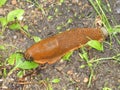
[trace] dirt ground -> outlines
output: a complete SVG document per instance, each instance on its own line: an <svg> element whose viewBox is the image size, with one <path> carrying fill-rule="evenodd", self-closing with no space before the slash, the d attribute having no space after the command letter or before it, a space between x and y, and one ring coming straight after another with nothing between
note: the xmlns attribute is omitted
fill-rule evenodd
<svg viewBox="0 0 120 90"><path fill-rule="evenodd" d="M76 50L73 54L70 59L70 61L60 61L52 65L46 66L48 67L42 70L41 70L34 75L30 76L27 77L26 80L32 83L28 84L24 84L22 85L18 84L16 80L17 80L16 73L12 74L8 79L8 82L4 82L4 81L0 81L0 85L2 86L3 82L8 89L5 90L47 90L46 88L51 85L51 87L55 90L101 90L105 87L107 87L112 88L109 90L120 90L120 63L114 60L103 60L94 65L93 64L94 69L94 73L93 78L91 84L89 88L87 86L87 82L90 74L90 70L89 67L81 68L80 67L81 65L86 64L86 62L80 58L79 54L80 50ZM43 9L43 11L39 10L38 6L25 0L8 0L8 1L5 6L3 6L0 10L0 17L7 15L7 13L15 9L20 8L25 10L24 19L24 24L28 25L29 27L29 33L34 36L38 36L42 39L66 30L72 28L81 27L94 27L94 21L97 15L90 3L86 0L66 0L62 3L59 2L59 0L38 0L39 5L41 5ZM0 63L5 62L6 58L7 58L13 53L20 50L24 51L35 42L24 34L19 31L14 31L7 29L6 30L2 36L0 36L0 44L5 44L7 49L8 50L2 51L0 51L0 53L2 57L0 57ZM94 57L98 58L102 58L111 57L117 55L120 51L120 46L114 37L112 40L112 45L110 50L110 45L104 43L104 52L102 52L92 49L89 51L90 59L94 58ZM118 6L116 2L120 0L109 0L111 6L113 11L113 13L107 13L108 18L112 26L113 25L114 27L114 24L111 17L112 16L114 17L117 24L120 24L120 14ZM59 78L60 82L55 84L50 81L54 79L55 78ZM1 68L0 74L0 78L3 79L2 75L3 71ZM69 19L73 19L72 23L67 23ZM120 41L120 34L116 35ZM14 81L9 82L10 78L14 79L12 80ZM7 69L8 73L10 69L11 67ZM105 41L109 42L109 38ZM58 26L62 26L59 29ZM16 2L11 2L13 1L18 1ZM30 0L33 1L34 3L34 0ZM110 89L105 89L108 90Z"/></svg>

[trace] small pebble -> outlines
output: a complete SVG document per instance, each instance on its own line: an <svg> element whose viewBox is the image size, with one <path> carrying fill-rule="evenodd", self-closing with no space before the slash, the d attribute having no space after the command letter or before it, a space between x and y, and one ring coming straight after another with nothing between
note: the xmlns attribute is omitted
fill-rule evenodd
<svg viewBox="0 0 120 90"><path fill-rule="evenodd" d="M13 0L11 1L12 5L16 5L17 3L17 1L15 0Z"/></svg>
<svg viewBox="0 0 120 90"><path fill-rule="evenodd" d="M83 82L86 83L88 82L88 78L84 78Z"/></svg>
<svg viewBox="0 0 120 90"><path fill-rule="evenodd" d="M15 35L12 37L15 39L17 39L17 36Z"/></svg>
<svg viewBox="0 0 120 90"><path fill-rule="evenodd" d="M68 75L72 75L73 73L72 69L71 71L70 69L67 73Z"/></svg>

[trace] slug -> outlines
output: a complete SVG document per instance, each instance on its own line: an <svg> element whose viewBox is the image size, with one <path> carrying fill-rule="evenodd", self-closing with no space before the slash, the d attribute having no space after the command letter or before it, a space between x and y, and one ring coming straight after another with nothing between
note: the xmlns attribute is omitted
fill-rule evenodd
<svg viewBox="0 0 120 90"><path fill-rule="evenodd" d="M61 59L61 57L65 55L67 52L72 51L84 46L88 41L93 40L99 40L97 41L101 42L105 39L108 34L105 28L74 28L76 29L72 29L55 35L42 40L39 42L34 44L25 51L24 56L26 60L32 60L37 63L42 64L49 63L47 64L52 64L56 62Z"/></svg>

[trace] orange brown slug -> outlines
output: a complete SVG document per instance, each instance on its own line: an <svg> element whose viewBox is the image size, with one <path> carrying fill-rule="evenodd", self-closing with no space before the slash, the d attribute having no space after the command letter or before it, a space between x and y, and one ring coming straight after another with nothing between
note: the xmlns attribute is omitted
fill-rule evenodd
<svg viewBox="0 0 120 90"><path fill-rule="evenodd" d="M72 29L68 31L66 31L62 33L60 33L56 35L52 36L42 40L39 42L35 44L34 44L25 51L24 56L26 60L32 60L37 63L42 64L49 63L47 64L52 64L61 59L61 57L65 55L67 52L75 50L85 45L88 41L92 40L96 40L100 42L102 42L108 34L106 30L104 29L106 28L74 28L76 29Z"/></svg>

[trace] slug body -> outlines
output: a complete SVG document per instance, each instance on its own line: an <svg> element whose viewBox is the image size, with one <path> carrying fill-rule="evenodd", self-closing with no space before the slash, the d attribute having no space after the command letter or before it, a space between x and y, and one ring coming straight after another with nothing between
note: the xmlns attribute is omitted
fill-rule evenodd
<svg viewBox="0 0 120 90"><path fill-rule="evenodd" d="M47 38L42 40L39 42L33 45L29 48L28 48L24 54L25 59L30 60L32 59L34 62L41 64L46 64L44 63L52 64L59 60L61 60L59 59L67 53L67 52L75 50L85 45L88 41L93 40L103 41L105 38L104 32L100 29L96 28L77 28L75 29L74 29L67 31L64 32Z"/></svg>

